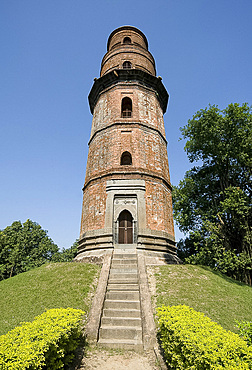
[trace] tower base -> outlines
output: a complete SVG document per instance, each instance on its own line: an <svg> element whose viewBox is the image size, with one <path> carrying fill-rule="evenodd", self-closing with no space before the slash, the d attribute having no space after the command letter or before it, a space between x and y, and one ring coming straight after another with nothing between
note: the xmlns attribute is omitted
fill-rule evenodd
<svg viewBox="0 0 252 370"><path fill-rule="evenodd" d="M164 232L156 232L151 233L148 229L148 232L139 234L137 243L127 244L123 244L113 243L113 234L107 232L101 233L101 230L92 232L92 235L87 235L79 241L79 250L78 254L75 258L75 262L90 262L102 264L105 256L114 254L112 252L132 253L132 252L143 255L145 256L146 264L154 265L159 264L180 264L181 262L176 253L175 241L168 239Z"/></svg>

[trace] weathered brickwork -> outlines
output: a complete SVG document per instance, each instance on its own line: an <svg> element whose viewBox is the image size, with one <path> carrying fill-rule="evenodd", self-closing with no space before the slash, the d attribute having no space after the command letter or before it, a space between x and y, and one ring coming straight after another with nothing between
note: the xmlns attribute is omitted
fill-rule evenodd
<svg viewBox="0 0 252 370"><path fill-rule="evenodd" d="M144 87L137 83L132 83L124 84L118 83L117 85L106 91L101 95L94 110L92 124L91 139L95 132L112 124L117 122L130 123L138 122L147 124L150 127L157 129L165 139L165 133L162 109L157 99L155 91L148 88ZM125 97L129 97L132 101L132 113L131 117L122 119L121 109L122 99Z"/></svg>
<svg viewBox="0 0 252 370"><path fill-rule="evenodd" d="M87 188L83 195L82 217L81 222L81 234L82 234L89 230L95 230L104 228L104 224L106 207L106 181L98 181Z"/></svg>
<svg viewBox="0 0 252 370"><path fill-rule="evenodd" d="M139 32L135 32L135 30L131 29L118 29L111 33L111 34L109 38L107 47L108 51L109 51L115 47L120 45L121 46L125 37L129 37L131 39L131 43L141 47L147 50L148 50L148 44L147 40L145 36L141 31Z"/></svg>
<svg viewBox="0 0 252 370"><path fill-rule="evenodd" d="M148 49L148 42L142 32L133 27L125 26L116 30L110 35L107 46L108 50L103 59L101 69L101 77L95 81L89 96L90 105L93 116L85 181L83 192L83 203L80 238L80 251L101 248L111 248L113 244L118 242L118 226L119 218L115 204L125 204L125 211L131 213L134 230L134 240L129 243L136 243L138 248L166 252L174 254L175 250L171 189L167 151L167 143L165 133L163 117L168 101L168 95L160 79L156 77L155 62ZM122 65L126 61L131 62L130 68L125 72ZM122 161L126 152L129 162ZM134 206L130 205L129 199L133 199ZM123 104L127 100L127 107Z"/></svg>
<svg viewBox="0 0 252 370"><path fill-rule="evenodd" d="M152 180L152 181L146 180L146 193L145 197L146 201L146 213L147 227L152 230L165 231L172 235L174 234L173 220L172 207L172 202L171 191L163 184Z"/></svg>
<svg viewBox="0 0 252 370"><path fill-rule="evenodd" d="M125 46L123 50L118 50L116 49L106 54L106 56L104 59L101 71L101 76L113 70L123 68L123 63L128 60L132 65L133 70L135 68L143 70L155 76L155 67L154 67L151 55L146 51L142 49L138 48L134 48L134 53L131 46Z"/></svg>
<svg viewBox="0 0 252 370"><path fill-rule="evenodd" d="M86 174L86 182L88 182L91 178L99 176L109 171L113 172L117 171L130 172L135 171L152 173L165 179L168 183L170 182L166 144L162 136L157 132L133 123L126 126L122 124L110 126L108 129L98 132L94 137L90 144L88 158ZM132 166L120 166L121 155L127 150L132 156Z"/></svg>
<svg viewBox="0 0 252 370"><path fill-rule="evenodd" d="M132 68L136 68L144 70L153 75L157 74L156 73L155 68L155 62L153 57L148 50L148 45L144 35L138 34L136 32L129 30L122 30L113 35L109 40L108 45L108 51L105 55L102 61L101 70L101 76L110 71L114 69L118 69L123 68L123 63L126 61L130 61L132 64ZM123 43L125 37L130 38L131 43L127 44Z"/></svg>

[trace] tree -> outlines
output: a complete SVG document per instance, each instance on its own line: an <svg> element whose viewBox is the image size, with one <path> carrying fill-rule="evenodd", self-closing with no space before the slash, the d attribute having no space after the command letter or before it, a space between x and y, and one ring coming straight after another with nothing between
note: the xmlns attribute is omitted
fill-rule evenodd
<svg viewBox="0 0 252 370"><path fill-rule="evenodd" d="M69 262L73 261L73 260L77 254L78 250L78 239L77 239L70 248L67 249L63 248L62 251L58 251L57 254L56 252L52 258L52 262Z"/></svg>
<svg viewBox="0 0 252 370"><path fill-rule="evenodd" d="M7 226L5 229L0 231L0 280L7 278L22 272L27 271L35 267L39 267L46 262L51 261L54 254L58 252L58 246L47 236L47 231L43 230L39 224L28 219L23 225L20 221L13 222L11 226Z"/></svg>
<svg viewBox="0 0 252 370"><path fill-rule="evenodd" d="M226 109L221 110L216 106L211 106L196 113L186 126L181 129L183 138L187 140L185 147L189 160L196 165L186 173L184 178L174 190L173 194L175 218L179 225L180 230L188 234L186 241L180 243L180 247L188 250L188 246L195 252L188 258L190 262L207 264L239 280L247 281L251 286L252 252L252 209L251 205L252 185L252 109L247 105L230 104Z"/></svg>

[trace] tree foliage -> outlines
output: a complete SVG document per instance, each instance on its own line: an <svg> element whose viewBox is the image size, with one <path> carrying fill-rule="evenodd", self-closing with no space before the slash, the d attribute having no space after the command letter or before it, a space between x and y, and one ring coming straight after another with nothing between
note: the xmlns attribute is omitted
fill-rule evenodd
<svg viewBox="0 0 252 370"><path fill-rule="evenodd" d="M53 255L52 260L52 262L70 262L74 259L77 254L78 250L78 239L77 239L70 248L63 248L62 251L59 251Z"/></svg>
<svg viewBox="0 0 252 370"><path fill-rule="evenodd" d="M58 247L47 234L47 231L42 229L42 228L39 224L28 219L23 225L20 221L13 222L11 226L7 226L4 230L0 230L0 280L8 278L36 267L38 267L47 262L71 262L77 253L78 240L77 239L70 248L59 250Z"/></svg>
<svg viewBox="0 0 252 370"><path fill-rule="evenodd" d="M23 225L20 221L13 222L11 226L7 226L5 229L0 231L0 280L13 276L19 273L27 271L35 267L39 267L46 262L51 260L54 254L58 252L58 246L47 236L47 231L43 230L39 224L28 219Z"/></svg>
<svg viewBox="0 0 252 370"><path fill-rule="evenodd" d="M188 234L186 241L181 241L179 246L182 254L186 255L191 254L188 262L205 264L217 269L239 280L247 281L251 286L252 272L252 210L251 206L252 184L252 109L246 103L242 105L232 104L222 111L216 106L210 106L197 112L181 130L183 138L187 140L185 147L189 160L194 164L193 168L186 172L184 179L180 182L178 187L174 187L173 197L175 218L179 225L180 230Z"/></svg>

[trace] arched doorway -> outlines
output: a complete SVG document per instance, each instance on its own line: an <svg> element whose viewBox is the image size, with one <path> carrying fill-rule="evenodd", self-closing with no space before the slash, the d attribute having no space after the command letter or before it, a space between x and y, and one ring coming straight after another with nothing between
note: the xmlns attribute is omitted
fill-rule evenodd
<svg viewBox="0 0 252 370"><path fill-rule="evenodd" d="M126 210L125 210L121 212L119 216L119 244L133 244L133 220L132 216L130 212Z"/></svg>

